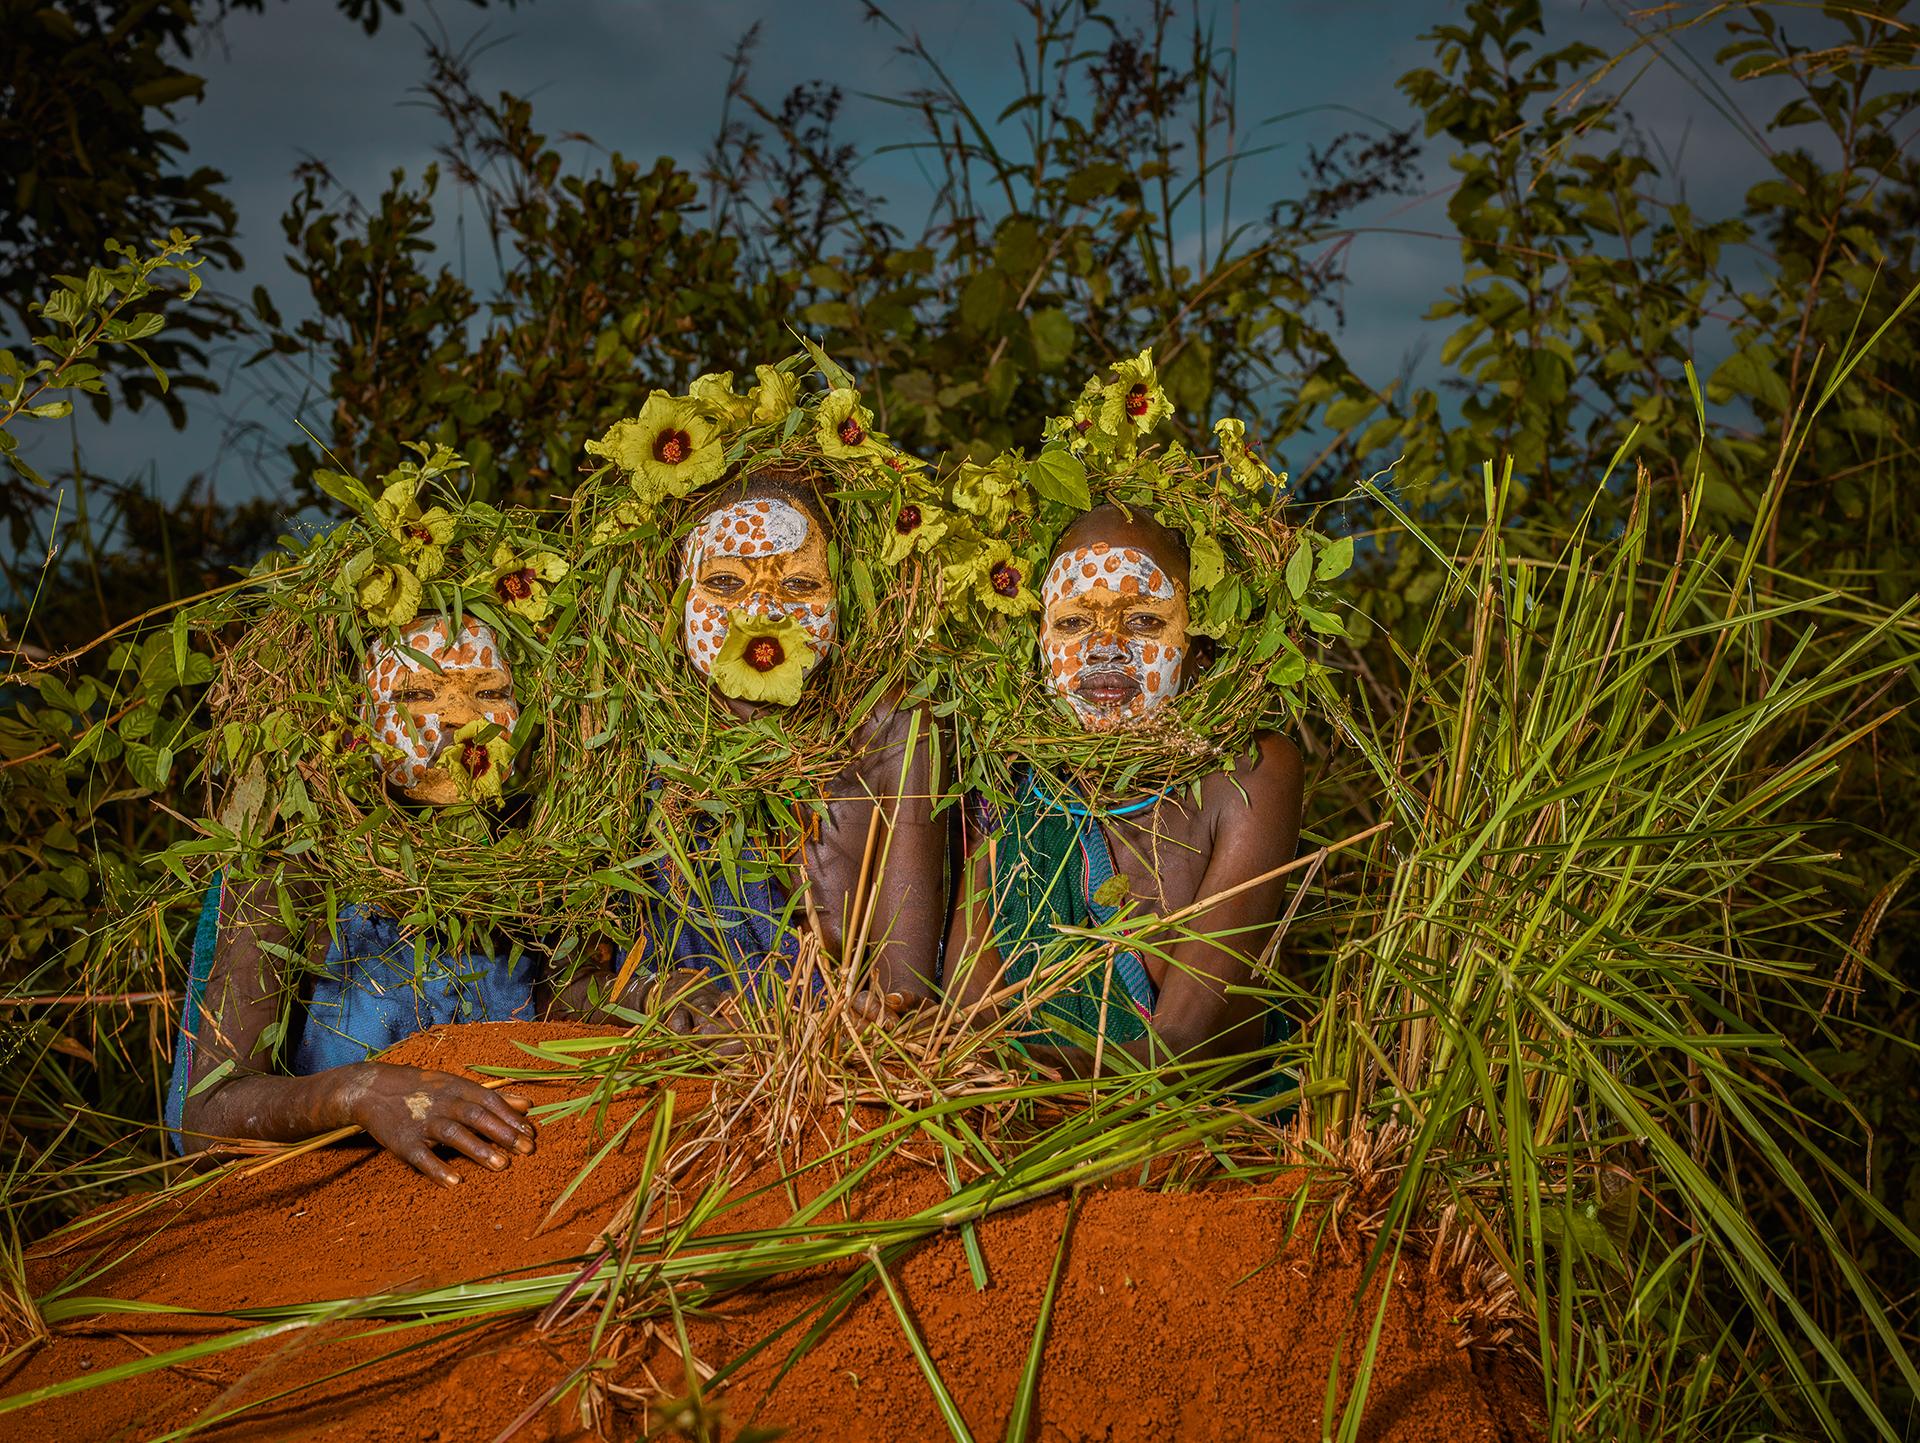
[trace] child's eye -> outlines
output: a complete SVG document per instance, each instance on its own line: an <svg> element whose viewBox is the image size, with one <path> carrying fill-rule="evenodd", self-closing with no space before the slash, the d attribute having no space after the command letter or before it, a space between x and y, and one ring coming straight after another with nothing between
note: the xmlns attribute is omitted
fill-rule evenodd
<svg viewBox="0 0 1920 1443"><path fill-rule="evenodd" d="M820 589L820 583L814 579L802 577L792 577L784 580L783 586L786 591L797 594L810 594Z"/></svg>
<svg viewBox="0 0 1920 1443"><path fill-rule="evenodd" d="M743 585L742 578L732 573L723 573L704 578L702 584L710 591L725 595L731 595L737 593Z"/></svg>
<svg viewBox="0 0 1920 1443"><path fill-rule="evenodd" d="M422 690L411 690L392 693L392 699L397 702L413 704L434 700L434 693Z"/></svg>
<svg viewBox="0 0 1920 1443"><path fill-rule="evenodd" d="M1054 630L1067 633L1074 633L1085 629L1088 623L1084 616L1076 615L1060 618L1053 623Z"/></svg>
<svg viewBox="0 0 1920 1443"><path fill-rule="evenodd" d="M484 691L477 694L482 700L509 700L513 697L510 689L501 688Z"/></svg>

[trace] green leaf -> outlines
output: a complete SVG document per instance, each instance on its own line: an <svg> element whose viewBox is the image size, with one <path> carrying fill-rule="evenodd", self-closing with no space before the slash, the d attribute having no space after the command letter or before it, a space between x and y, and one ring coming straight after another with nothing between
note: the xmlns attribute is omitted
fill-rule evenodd
<svg viewBox="0 0 1920 1443"><path fill-rule="evenodd" d="M1355 544L1351 536L1340 536L1332 540L1321 552L1314 574L1316 580L1325 581L1343 575L1351 566Z"/></svg>
<svg viewBox="0 0 1920 1443"><path fill-rule="evenodd" d="M232 1058L226 1058L189 1090L187 1095L191 1097L196 1096L213 1086L234 1071L237 1062Z"/></svg>
<svg viewBox="0 0 1920 1443"><path fill-rule="evenodd" d="M1338 617L1302 601L1298 603L1298 612L1314 632L1321 635L1339 637L1345 634L1343 625Z"/></svg>
<svg viewBox="0 0 1920 1443"><path fill-rule="evenodd" d="M341 502L360 514L367 516L372 514L373 498L362 484L354 477L335 471L322 469L314 471L313 478L316 486L325 494Z"/></svg>
<svg viewBox="0 0 1920 1443"><path fill-rule="evenodd" d="M1064 311L1058 308L1046 308L1035 312L1028 318L1037 364L1044 369L1051 369L1059 366L1069 359L1073 351L1076 333L1073 323Z"/></svg>
<svg viewBox="0 0 1920 1443"><path fill-rule="evenodd" d="M144 107L164 107L189 97L197 100L203 98L205 81L201 77L182 72L175 73L134 87L129 92L131 100Z"/></svg>
<svg viewBox="0 0 1920 1443"><path fill-rule="evenodd" d="M1307 675L1307 663L1304 656L1296 650L1287 650L1282 652L1268 669L1266 679L1269 684L1285 687L1298 685Z"/></svg>
<svg viewBox="0 0 1920 1443"><path fill-rule="evenodd" d="M1065 190L1070 203L1079 204L1114 193L1125 179L1128 171L1117 163L1105 162L1084 166L1069 179Z"/></svg>
<svg viewBox="0 0 1920 1443"><path fill-rule="evenodd" d="M1285 579L1288 590L1296 601L1304 595L1312 579L1313 563L1312 548L1308 540L1308 533L1302 532L1297 534L1295 548L1288 561L1285 571Z"/></svg>
<svg viewBox="0 0 1920 1443"><path fill-rule="evenodd" d="M1209 533L1199 532L1194 535L1190 548L1190 592L1195 593L1209 590L1221 580L1225 573L1225 553L1218 540Z"/></svg>
<svg viewBox="0 0 1920 1443"><path fill-rule="evenodd" d="M1027 465L1025 476L1027 483L1038 496L1081 510L1088 510L1093 506L1084 464L1063 447L1045 449Z"/></svg>

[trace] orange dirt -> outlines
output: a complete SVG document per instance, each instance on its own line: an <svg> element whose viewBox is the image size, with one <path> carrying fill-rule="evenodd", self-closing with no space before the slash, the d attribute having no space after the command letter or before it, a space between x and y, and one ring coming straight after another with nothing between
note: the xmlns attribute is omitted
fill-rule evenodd
<svg viewBox="0 0 1920 1443"><path fill-rule="evenodd" d="M1379 1284L1360 1302L1361 1257L1289 1232L1290 1194L1277 1185L1163 1193L1119 1186L1086 1192L1074 1218L1040 1375L1032 1440L1317 1439L1336 1348L1349 1378L1374 1320ZM246 1178L238 1173L31 1264L34 1287L215 1310L360 1297L514 1275L553 1275L587 1252L641 1177L650 1121L643 1117L543 1229L541 1218L615 1127L649 1098L611 1108L606 1125L581 1116L543 1125L536 1154L498 1175L461 1161L466 1183L443 1190L366 1144L294 1156ZM546 1334L528 1316L429 1326L348 1318L0 1415L0 1439L150 1439L251 1406L193 1436L216 1440L493 1440L526 1415L516 1443L589 1439L578 1390L554 1397L584 1359L598 1304L588 1300ZM785 1276L686 1319L695 1359L717 1369L794 1317L803 1321L707 1398L723 1437L747 1427L782 1427L788 1440L939 1440L948 1433L886 1292L872 1284L784 1377L777 1376L793 1347L854 1263ZM1002 1437L1070 1205L1057 1196L988 1218L979 1227L990 1286L976 1291L957 1232L932 1237L889 1268L917 1328L976 1439ZM1387 1301L1361 1438L1456 1443L1532 1439L1530 1371L1516 1358L1463 1347L1450 1286L1404 1260ZM232 1319L118 1313L71 1322L0 1373L0 1395L13 1396L227 1331ZM661 1427L661 1401L686 1392L671 1319L609 1331L613 1363L593 1374L601 1436L625 1439ZM406 1042L393 1059L439 1067L527 1065L516 1043L587 1034L559 1024L480 1024L441 1029ZM900 1150L820 1221L907 1215L947 1195L944 1176ZM785 1225L794 1205L785 1188L771 1188L708 1224L709 1234ZM782 1168L766 1161L736 1185L738 1194L776 1181ZM698 1110L704 1086L677 1087L676 1118ZM818 1167L797 1185L803 1201L834 1180ZM527 1084L539 1104L566 1097L562 1084ZM681 1207L699 1191L682 1179Z"/></svg>

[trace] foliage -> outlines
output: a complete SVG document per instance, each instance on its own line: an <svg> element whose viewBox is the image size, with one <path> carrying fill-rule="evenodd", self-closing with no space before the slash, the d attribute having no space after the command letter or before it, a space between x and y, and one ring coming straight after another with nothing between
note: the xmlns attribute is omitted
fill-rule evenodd
<svg viewBox="0 0 1920 1443"><path fill-rule="evenodd" d="M32 329L31 306L45 277L106 250L110 242L178 230L195 233L201 254L224 267L239 268L234 208L222 190L224 175L187 161L185 140L172 128L180 105L202 97L204 80L186 68L205 33L230 13L265 10L265 0L11 0L0 11L0 36L5 36L0 72L0 154L8 158L8 205L0 210L0 303L20 330ZM211 391L208 344L231 329L239 314L231 304L212 296L152 344L157 367L113 367L105 372L129 407L155 401L178 426L185 422L183 391ZM0 512L18 547L37 499L10 475L0 478ZM372 35L385 15L400 13L402 0L339 0L339 9ZM88 390L96 415L108 415L110 391L105 384Z"/></svg>
<svg viewBox="0 0 1920 1443"><path fill-rule="evenodd" d="M88 920L92 866L135 867L138 854L166 835L171 821L131 802L169 789L175 761L200 735L183 692L208 680L206 658L180 647L166 632L116 642L107 656L107 677L82 677L71 687L50 669L21 667L22 652L12 649L6 681L23 692L0 724L0 810L7 822L5 907L0 912L0 963L10 971L47 957L50 948ZM190 299L200 287L192 239L176 232L147 256L113 244L117 265L91 268L84 278L66 277L32 310L49 331L36 338L37 357L0 350L0 454L14 473L37 485L45 484L18 452L18 422L60 420L73 411L63 392L98 395L112 348L123 348L147 361L145 347L166 325L161 305L172 295ZM166 385L166 373L152 367L158 385Z"/></svg>
<svg viewBox="0 0 1920 1443"><path fill-rule="evenodd" d="M1223 51L1158 3L1138 29L1081 0L1025 0L1024 92L1003 118L981 115L923 46L901 37L924 82L891 100L935 182L929 218L910 234L860 188L838 88L811 85L772 105L755 98L743 44L722 133L705 165L571 160L518 98L479 98L459 56L437 54L430 89L450 129L446 166L359 209L309 169L286 229L317 318L289 327L257 292L260 328L336 405L329 445L359 475L393 470L405 436L458 446L473 464L471 499L504 508L572 495L586 441L700 375L790 351L789 315L855 368L878 429L949 469L1042 450L1045 418L1070 413L1089 365L1154 347L1172 408L1160 436L1201 453L1213 416L1246 415L1249 443L1314 501L1381 473L1339 516L1357 541L1352 637L1314 682L1312 837L1334 841L1391 822L1360 866L1312 863L1325 888L1290 931L1321 1013L1306 1039L1315 1078L1301 1140L1323 1164L1386 1158L1403 1226L1438 1204L1523 1294L1563 1435L1724 1436L1746 1429L1891 1436L1912 1406L1916 1201L1904 1184L1920 1155L1911 947L1916 728L1910 716L1916 524L1902 488L1919 440L1920 169L1911 144L1915 29L1898 0L1822 8L1733 5L1648 15L1621 56L1557 44L1537 4L1474 4L1427 34L1433 57L1401 80L1457 179L1447 210L1459 266L1433 319L1447 326L1434 385L1357 374L1339 350L1340 267L1355 206L1409 186L1412 136L1348 137L1313 158L1296 196L1236 218L1227 186L1250 144ZM142 944L113 957L43 941L90 937L176 829L183 769L131 771L192 737L177 643L167 631L96 652L145 692L45 667L15 674L0 803L40 850L11 853L5 916L13 981L162 998L177 977L178 916L146 915ZM115 1114L152 1116L158 1020L105 1005L24 1010L6 1117L34 1179L15 1218L45 1218L119 1179ZM1633 130L1631 75L1719 36L1698 84L1737 119L1762 174L1735 215L1703 215L1674 188L1683 177ZM476 295L428 249L444 176L478 196L503 266L498 291ZM112 622L144 611L106 558L48 573L48 614L78 618L88 585ZM35 277L99 247L50 241ZM1791 94L1749 119L1757 82ZM207 585L204 552L178 568Z"/></svg>
<svg viewBox="0 0 1920 1443"><path fill-rule="evenodd" d="M797 838L813 831L835 780L862 750L863 729L941 686L939 659L928 660L941 600L936 574L916 564L887 563L882 554L901 488L923 467L878 431L844 369L816 347L753 371L756 385L737 393L731 372L701 376L683 397L655 391L637 417L623 419L585 449L603 462L576 493L570 544L581 560L582 588L605 625L605 652L592 728L601 746L621 738L654 754L646 847L674 851L706 824L724 829L713 851L730 871L755 837ZM736 479L765 475L814 488L825 523L837 621L832 658L801 686L796 665L793 696L742 723L729 712L722 693L746 700L716 663L711 683L688 666L680 637L688 578L683 562L693 530L716 504L716 477ZM658 436L688 425L713 454L706 482L679 481L655 458ZM730 631L742 634L743 614L734 612Z"/></svg>
<svg viewBox="0 0 1920 1443"><path fill-rule="evenodd" d="M1409 1220L1436 1191L1492 1248L1532 1315L1557 1437L1589 1428L1628 1437L1665 1435L1646 1414L1651 1401L1696 1387L1721 1416L1683 1424L1719 1436L1802 1427L1801 1405L1825 1435L1897 1437L1916 1365L1879 1282L1862 1269L1846 1234L1815 1222L1808 1238L1862 1335L1851 1357L1836 1340L1835 1320L1793 1286L1754 1199L1769 1196L1813 1221L1841 1197L1892 1251L1920 1254L1920 1233L1866 1186L1858 1157L1789 1098L1829 1088L1820 1053L1797 1039L1831 1009L1837 962L1879 970L1831 935L1815 888L1833 859L1794 816L1828 778L1843 738L1805 722L1920 660L1907 618L1855 597L1834 616L1816 588L1797 583L1776 608L1755 602L1739 584L1740 547L1702 525L1705 467L1674 504L1683 521L1671 548L1654 542L1655 484L1642 471L1619 535L1595 535L1605 476L1573 529L1502 524L1519 491L1508 469L1483 480L1489 518L1446 572L1418 636L1364 699L1328 695L1392 825L1350 878L1303 1076L1326 1086L1302 1110L1310 1150L1335 1157L1355 1136L1397 1135L1390 1219ZM1769 623L1791 628L1795 641L1772 686L1736 703L1723 676ZM1725 646L1702 666L1693 643L1704 617ZM1858 722L1869 733L1895 715L1884 705Z"/></svg>
<svg viewBox="0 0 1920 1443"><path fill-rule="evenodd" d="M260 313L282 354L307 358L336 406L335 451L389 466L395 435L460 437L484 496L542 504L550 491L569 489L582 442L638 408L651 386L685 387L701 371L746 373L755 359L788 351L787 317L806 323L826 351L862 369L878 427L923 456L965 451L980 461L1030 438L1037 419L1070 409L1085 356L1130 354L1155 343L1181 414L1254 413L1287 364L1334 354L1332 339L1305 322L1339 273L1305 257L1320 227L1368 197L1403 183L1410 157L1403 143L1331 158L1309 193L1259 224L1228 228L1221 194L1235 161L1230 148L1197 176L1175 175L1184 147L1219 151L1236 123L1221 56L1195 36L1194 76L1163 55L1174 33L1170 11L1156 9L1150 33L1135 33L1096 13L1080 33L1079 2L1038 4L1023 157L996 149L960 95L943 83L900 102L929 128L929 159L946 168L935 213L915 241L899 236L852 181L853 152L834 138L840 91L808 86L775 111L752 99L743 44L733 92L752 120L727 118L703 178L664 159L648 168L617 153L577 174L516 97L486 101L472 90L463 56L436 50L428 93L448 123L447 170L476 197L504 272L496 294L483 298L430 255L426 238L439 202L440 173L395 183L365 210L335 195L324 172L309 168L284 224L318 317L289 328L267 302ZM1201 266L1180 258L1179 236L1193 223L1212 228ZM992 214L974 209L974 194L992 194ZM701 214L701 179L714 202Z"/></svg>

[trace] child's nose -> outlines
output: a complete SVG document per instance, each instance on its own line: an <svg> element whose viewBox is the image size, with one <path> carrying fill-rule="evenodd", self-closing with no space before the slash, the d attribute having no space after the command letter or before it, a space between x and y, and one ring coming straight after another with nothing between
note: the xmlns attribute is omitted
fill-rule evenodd
<svg viewBox="0 0 1920 1443"><path fill-rule="evenodd" d="M456 692L442 698L441 713L444 728L451 730L481 717L482 710L478 702L469 694Z"/></svg>

